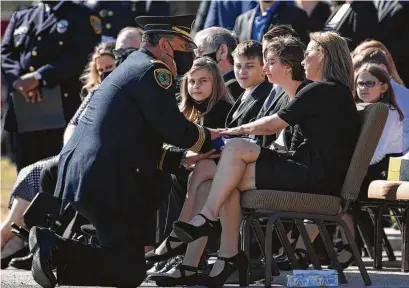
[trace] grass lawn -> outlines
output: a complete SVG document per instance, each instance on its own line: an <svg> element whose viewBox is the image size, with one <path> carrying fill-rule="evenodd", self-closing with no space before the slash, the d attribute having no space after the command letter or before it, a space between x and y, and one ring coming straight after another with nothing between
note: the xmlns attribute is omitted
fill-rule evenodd
<svg viewBox="0 0 409 288"><path fill-rule="evenodd" d="M6 158L1 158L1 209L0 213L1 219L2 222L5 216L6 216L8 211L7 210L10 194L16 179L16 169L14 165L10 163L10 161Z"/></svg>

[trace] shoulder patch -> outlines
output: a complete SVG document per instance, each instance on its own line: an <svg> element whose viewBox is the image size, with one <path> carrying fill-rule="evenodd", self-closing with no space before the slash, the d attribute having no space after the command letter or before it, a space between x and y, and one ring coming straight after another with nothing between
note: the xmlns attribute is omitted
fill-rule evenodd
<svg viewBox="0 0 409 288"><path fill-rule="evenodd" d="M172 76L171 72L167 69L161 68L159 68L154 70L154 77L159 86L160 86L165 89L168 89L172 84Z"/></svg>
<svg viewBox="0 0 409 288"><path fill-rule="evenodd" d="M152 59L151 61L150 59L151 63L156 64L161 64L165 66L167 66L165 67L169 70L171 70L167 64L160 60L156 59Z"/></svg>
<svg viewBox="0 0 409 288"><path fill-rule="evenodd" d="M90 23L96 34L99 35L102 33L102 26L100 18L94 15L91 15L90 18Z"/></svg>

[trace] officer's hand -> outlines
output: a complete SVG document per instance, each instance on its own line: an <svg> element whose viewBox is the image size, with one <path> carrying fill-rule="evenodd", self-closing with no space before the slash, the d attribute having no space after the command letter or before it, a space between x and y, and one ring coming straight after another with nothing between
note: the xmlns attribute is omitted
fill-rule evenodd
<svg viewBox="0 0 409 288"><path fill-rule="evenodd" d="M221 132L220 134L220 129L212 129L208 128L208 129L210 132L211 136L211 140L213 140L222 136Z"/></svg>
<svg viewBox="0 0 409 288"><path fill-rule="evenodd" d="M27 94L29 98L29 102L33 103L37 102L41 102L42 100L39 89L37 88L36 88L32 90L27 92L26 94Z"/></svg>
<svg viewBox="0 0 409 288"><path fill-rule="evenodd" d="M185 161L184 161L187 166L191 166L195 164L199 161L205 159L215 159L220 157L220 154L213 154L217 151L214 149L202 154L198 154L192 151L188 151L185 158Z"/></svg>
<svg viewBox="0 0 409 288"><path fill-rule="evenodd" d="M34 73L27 73L19 78L16 82L15 85L15 89L19 90L18 91L27 93L27 92L32 90L38 87L40 83L39 82L36 78L35 79Z"/></svg>

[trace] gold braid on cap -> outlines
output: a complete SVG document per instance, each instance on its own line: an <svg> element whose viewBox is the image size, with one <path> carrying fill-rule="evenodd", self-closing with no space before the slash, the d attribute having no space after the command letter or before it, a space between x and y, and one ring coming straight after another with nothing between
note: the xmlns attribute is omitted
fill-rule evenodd
<svg viewBox="0 0 409 288"><path fill-rule="evenodd" d="M182 34L187 37L190 39L188 40L192 40L192 38L190 34L182 29L179 28L175 26L172 26L172 29L176 32Z"/></svg>
<svg viewBox="0 0 409 288"><path fill-rule="evenodd" d="M206 137L205 131L204 128L198 125L196 125L198 129L199 133L198 139L193 146L188 149L197 153L199 153L200 152L203 145L205 141Z"/></svg>

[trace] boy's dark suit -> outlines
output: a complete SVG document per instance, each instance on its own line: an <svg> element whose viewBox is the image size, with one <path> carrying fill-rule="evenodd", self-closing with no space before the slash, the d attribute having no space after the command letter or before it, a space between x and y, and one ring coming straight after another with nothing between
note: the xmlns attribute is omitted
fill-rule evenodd
<svg viewBox="0 0 409 288"><path fill-rule="evenodd" d="M236 127L250 122L256 118L267 96L269 95L272 88L272 84L265 80L251 93L243 103L241 100L245 92L243 93L235 103L229 113L226 120L226 127ZM235 114L236 110L238 112Z"/></svg>

